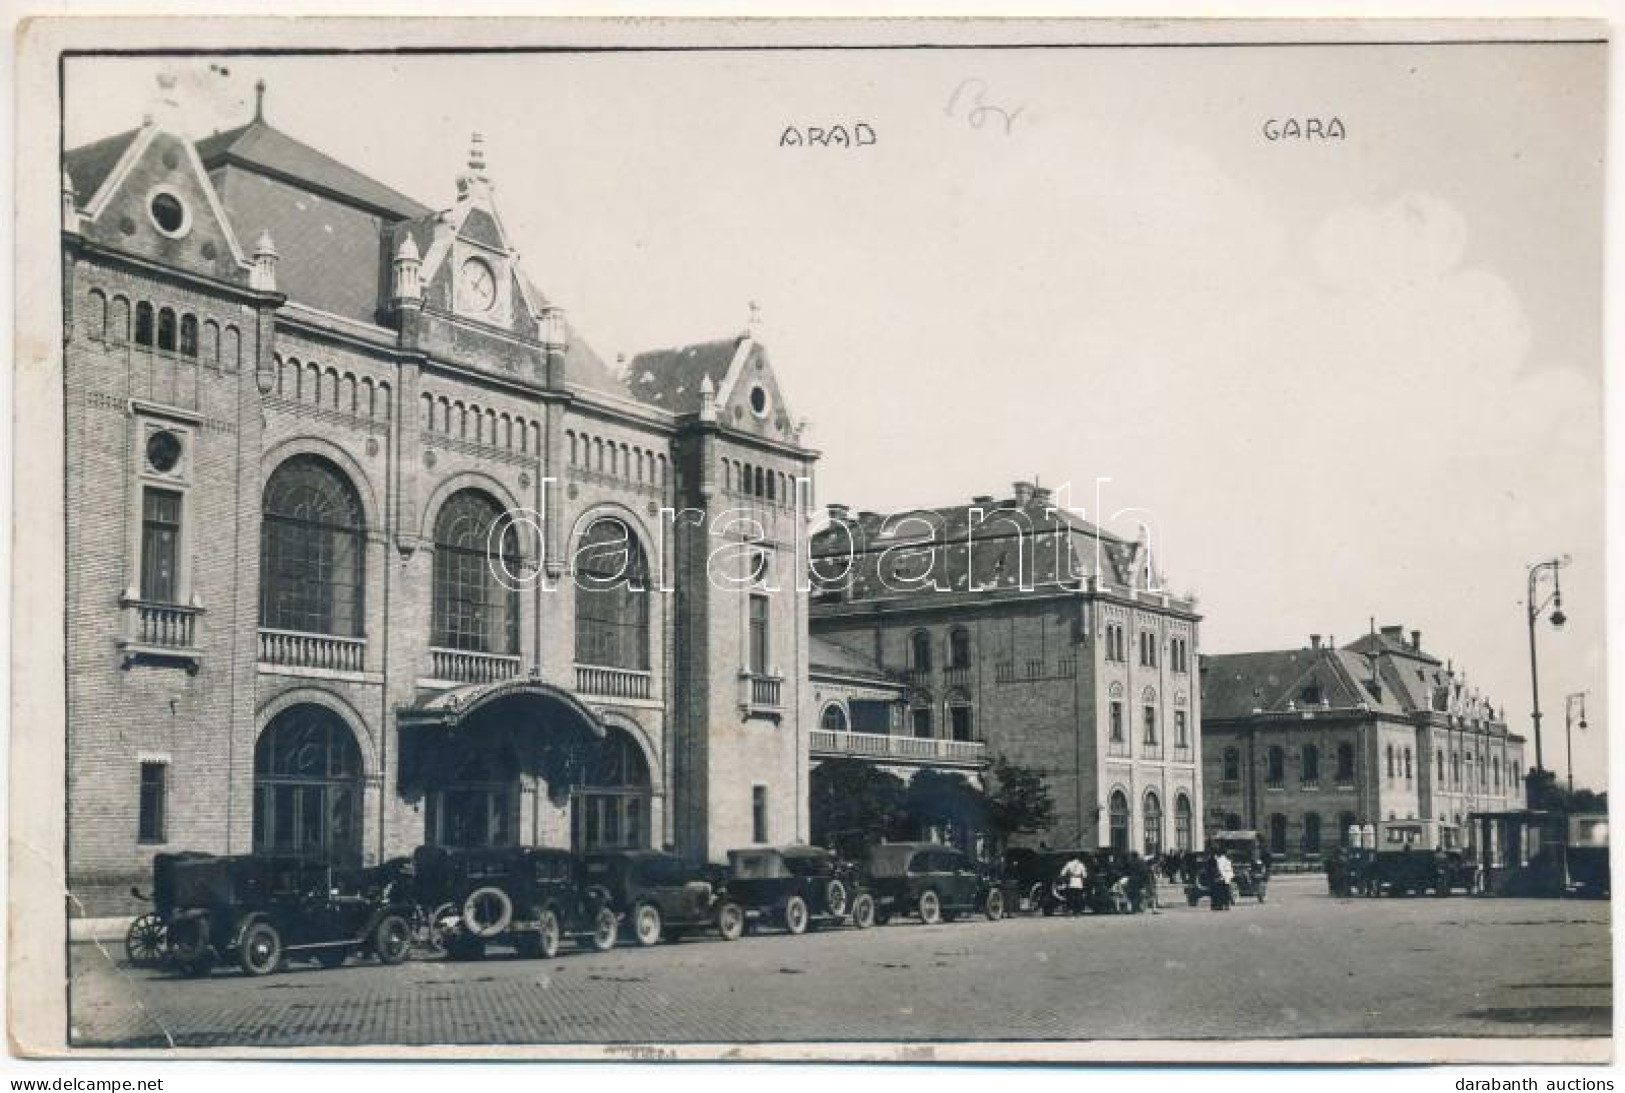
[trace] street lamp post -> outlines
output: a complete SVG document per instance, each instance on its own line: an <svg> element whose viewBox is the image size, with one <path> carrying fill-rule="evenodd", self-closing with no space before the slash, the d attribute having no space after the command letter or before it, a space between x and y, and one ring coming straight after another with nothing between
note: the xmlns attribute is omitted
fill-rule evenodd
<svg viewBox="0 0 1625 1093"><path fill-rule="evenodd" d="M1529 808L1538 807L1536 786L1544 784L1545 776L1541 731L1541 714L1539 698L1536 623L1549 605L1552 609L1550 621L1554 629L1561 629L1566 619L1562 607L1559 571L1570 563L1570 557L1565 555L1532 564L1528 567L1528 591L1526 606L1529 637L1532 701L1532 720L1535 738L1536 762L1527 791ZM1546 598L1537 602L1536 598L1541 580L1549 572L1553 588Z"/></svg>
<svg viewBox="0 0 1625 1093"><path fill-rule="evenodd" d="M1571 795L1574 789L1572 757L1572 733L1574 722L1573 713L1575 705L1579 705L1579 726L1583 732L1587 727L1585 708L1585 700L1588 692L1582 691L1566 695L1565 703L1565 718L1568 779L1568 788Z"/></svg>

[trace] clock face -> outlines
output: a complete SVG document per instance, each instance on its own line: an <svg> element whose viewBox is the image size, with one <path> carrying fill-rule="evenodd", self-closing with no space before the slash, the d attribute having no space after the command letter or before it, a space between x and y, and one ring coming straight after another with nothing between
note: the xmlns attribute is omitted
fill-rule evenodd
<svg viewBox="0 0 1625 1093"><path fill-rule="evenodd" d="M461 267L461 285L463 298L467 306L477 311L488 311L496 301L496 283L494 274L490 266L479 258L468 258Z"/></svg>

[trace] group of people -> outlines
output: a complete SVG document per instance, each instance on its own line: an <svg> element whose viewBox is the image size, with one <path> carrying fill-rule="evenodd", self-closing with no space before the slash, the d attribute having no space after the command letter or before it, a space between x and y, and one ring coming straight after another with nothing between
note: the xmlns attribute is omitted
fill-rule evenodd
<svg viewBox="0 0 1625 1093"><path fill-rule="evenodd" d="M1091 875L1089 867L1082 854L1072 854L1061 866L1055 886L1070 910L1077 914L1090 906L1092 897L1098 902L1101 892L1114 904L1113 910L1139 913L1143 911L1158 912L1158 862L1129 851L1120 870L1112 870L1105 875L1097 877Z"/></svg>

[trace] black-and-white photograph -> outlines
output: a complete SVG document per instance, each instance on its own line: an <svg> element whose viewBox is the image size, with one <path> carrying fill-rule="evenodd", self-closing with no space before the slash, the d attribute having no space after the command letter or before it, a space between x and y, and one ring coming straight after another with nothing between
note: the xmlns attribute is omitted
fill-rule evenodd
<svg viewBox="0 0 1625 1093"><path fill-rule="evenodd" d="M21 190L20 218L59 222L60 296L32 300L61 330L33 362L57 404L13 429L60 478L12 569L20 605L53 555L62 628L12 627L57 666L60 716L13 724L62 756L62 805L46 809L67 909L56 936L11 935L13 970L31 949L61 951L66 1050L171 1058L206 1049L529 1048L556 1058L714 1059L745 1046L764 1059L1181 1059L1192 1045L1247 1045L1246 1061L1606 1061L1612 1049L1603 364L1606 26L1589 23L1174 25L990 22L812 28L745 22L494 34L322 40L63 48L53 58L59 186ZM50 778L12 761L13 800ZM17 478L15 522L29 525L32 486Z"/></svg>

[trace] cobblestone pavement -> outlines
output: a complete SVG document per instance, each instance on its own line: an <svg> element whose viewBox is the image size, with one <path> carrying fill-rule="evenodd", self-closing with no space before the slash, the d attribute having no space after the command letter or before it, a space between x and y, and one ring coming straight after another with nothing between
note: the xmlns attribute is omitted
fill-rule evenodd
<svg viewBox="0 0 1625 1093"><path fill-rule="evenodd" d="M657 1042L1484 1036L1606 1036L1611 1026L1611 968L1606 903L1451 898L1333 900L1318 878L1280 878L1264 906L1247 901L1225 914L1178 905L1156 915L963 921L931 927L905 922L862 932L844 929L792 937L766 933L733 943L699 937L648 950L567 953L552 961L515 959L498 950L478 964L427 960L390 968L359 961L335 971L304 964L259 980L221 969L201 982L120 965L113 945L74 944L70 962L73 1041L80 1046L211 1046Z"/></svg>

